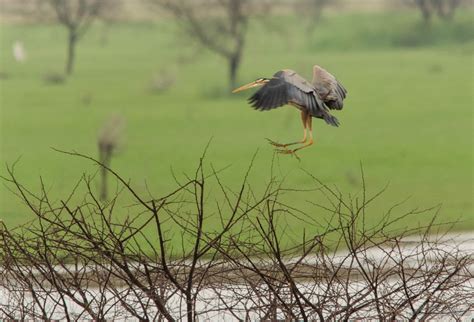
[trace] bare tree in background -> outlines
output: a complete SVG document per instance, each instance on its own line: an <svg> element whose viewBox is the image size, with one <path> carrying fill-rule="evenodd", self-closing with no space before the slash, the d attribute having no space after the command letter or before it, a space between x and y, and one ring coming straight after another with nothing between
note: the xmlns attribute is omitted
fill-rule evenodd
<svg viewBox="0 0 474 322"><path fill-rule="evenodd" d="M86 32L90 26L99 15L105 6L106 1L102 0L47 0L50 6L54 11L57 21L67 29L68 34L67 57L65 69L65 73L68 75L72 74L74 66L76 49L77 43Z"/></svg>
<svg viewBox="0 0 474 322"><path fill-rule="evenodd" d="M56 21L66 28L68 33L67 58L65 68L65 72L68 76L73 72L77 42L82 38L90 26L95 20L99 19L104 22L104 31L102 37L103 44L106 42L106 32L111 24L117 20L123 4L123 0L15 0L2 5L2 11L9 14L26 21L33 22L49 23Z"/></svg>
<svg viewBox="0 0 474 322"><path fill-rule="evenodd" d="M425 23L429 23L431 20L432 13L431 2L430 0L414 0L412 4L415 5L420 10L423 20Z"/></svg>
<svg viewBox="0 0 474 322"><path fill-rule="evenodd" d="M313 16L315 20L319 20L319 19L321 16L323 8L329 4L331 2L328 0L311 0L311 2L313 10Z"/></svg>
<svg viewBox="0 0 474 322"><path fill-rule="evenodd" d="M215 53L221 56L227 60L229 73L229 85L232 89L236 87L238 69L240 65L245 42L245 38L248 21L249 11L248 5L250 0L233 0L203 1L198 3L192 0L148 0L174 15L182 25L186 33L206 48Z"/></svg>
<svg viewBox="0 0 474 322"><path fill-rule="evenodd" d="M415 6L420 10L422 15L423 19L426 24L430 23L433 15L436 14L442 19L447 20L451 20L454 15L455 10L458 8L461 3L461 0L412 0L408 3Z"/></svg>

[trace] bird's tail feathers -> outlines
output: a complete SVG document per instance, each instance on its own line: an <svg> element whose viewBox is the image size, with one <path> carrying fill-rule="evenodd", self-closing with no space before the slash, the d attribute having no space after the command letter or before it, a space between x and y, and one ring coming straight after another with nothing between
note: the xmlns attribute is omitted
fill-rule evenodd
<svg viewBox="0 0 474 322"><path fill-rule="evenodd" d="M325 111L323 115L323 119L324 119L326 123L332 126L338 127L340 124L337 118L334 116Z"/></svg>
<svg viewBox="0 0 474 322"><path fill-rule="evenodd" d="M321 99L315 92L314 98L316 101L316 106L318 107L312 114L313 116L324 119L326 123L332 126L338 127L340 123L339 122L337 118L333 116L328 112L329 108Z"/></svg>

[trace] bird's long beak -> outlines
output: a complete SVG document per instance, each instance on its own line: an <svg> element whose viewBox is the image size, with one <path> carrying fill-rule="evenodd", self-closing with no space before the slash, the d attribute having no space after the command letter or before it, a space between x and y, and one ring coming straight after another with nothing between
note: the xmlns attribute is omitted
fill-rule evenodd
<svg viewBox="0 0 474 322"><path fill-rule="evenodd" d="M249 89L254 87L258 87L263 85L269 81L265 79L260 79L258 80L257 80L248 84L242 86L238 88L233 90L232 93L237 93L241 91Z"/></svg>

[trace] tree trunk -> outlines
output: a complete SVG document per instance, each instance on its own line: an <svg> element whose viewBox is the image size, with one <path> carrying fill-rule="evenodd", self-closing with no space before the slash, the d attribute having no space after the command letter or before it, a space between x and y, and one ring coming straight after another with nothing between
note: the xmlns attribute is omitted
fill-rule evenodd
<svg viewBox="0 0 474 322"><path fill-rule="evenodd" d="M108 197L107 175L108 171L105 167L101 167L101 173L100 194L100 198L102 201L106 201ZM111 150L106 147L102 146L99 145L99 159L102 164L107 167L111 166L110 165L111 157Z"/></svg>
<svg viewBox="0 0 474 322"><path fill-rule="evenodd" d="M101 169L101 179L100 194L100 198L102 201L106 201L108 196L107 181L107 171L103 166Z"/></svg>
<svg viewBox="0 0 474 322"><path fill-rule="evenodd" d="M187 319L188 322L192 322L194 321L193 312L193 306L192 299L187 294L186 298L187 297L186 301Z"/></svg>
<svg viewBox="0 0 474 322"><path fill-rule="evenodd" d="M240 63L240 53L234 53L229 59L229 82L230 90L232 90L236 88L237 82L237 74Z"/></svg>
<svg viewBox="0 0 474 322"><path fill-rule="evenodd" d="M67 59L65 71L66 75L70 75L72 74L75 57L75 48L77 40L77 35L75 31L76 30L70 29L69 32L68 42Z"/></svg>
<svg viewBox="0 0 474 322"><path fill-rule="evenodd" d="M416 3L418 6L422 14L423 20L425 24L429 24L431 20L432 12L432 8L431 4L429 0L417 0Z"/></svg>

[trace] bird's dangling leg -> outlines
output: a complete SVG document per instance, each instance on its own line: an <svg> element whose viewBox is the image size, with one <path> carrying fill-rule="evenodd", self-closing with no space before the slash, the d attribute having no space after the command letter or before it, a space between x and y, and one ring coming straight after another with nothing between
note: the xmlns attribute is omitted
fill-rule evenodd
<svg viewBox="0 0 474 322"><path fill-rule="evenodd" d="M267 138L267 142L268 140L271 145L281 148L285 148L285 149L289 146L297 144L302 144L306 143L307 139L307 127L306 129L307 120L308 116L311 117L307 112L303 111L301 113L301 119L303 124L304 130L304 132L303 139L300 141L289 143L284 144L273 141Z"/></svg>
<svg viewBox="0 0 474 322"><path fill-rule="evenodd" d="M308 115L305 121L305 132L307 128L309 131L310 136L309 141L305 144L297 148L292 150L286 149L282 149L278 150L279 153L286 154L292 154L296 156L299 159L297 155L294 153L297 151L310 146L314 143L312 132L312 116L308 114Z"/></svg>

